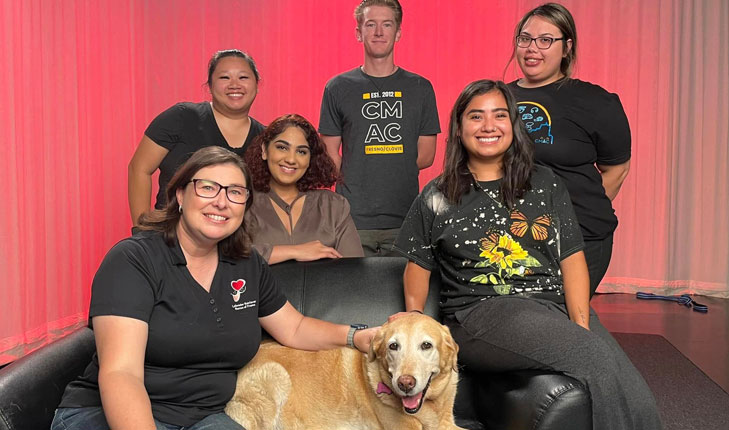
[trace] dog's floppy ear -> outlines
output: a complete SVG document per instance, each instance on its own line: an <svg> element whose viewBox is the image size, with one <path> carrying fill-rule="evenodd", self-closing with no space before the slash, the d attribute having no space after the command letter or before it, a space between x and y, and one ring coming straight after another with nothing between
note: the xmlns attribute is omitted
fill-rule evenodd
<svg viewBox="0 0 729 430"><path fill-rule="evenodd" d="M385 330L383 326L373 338L370 344L370 347L368 353L368 361L372 362L376 360L379 355L382 355L382 351L384 339L384 334Z"/></svg>
<svg viewBox="0 0 729 430"><path fill-rule="evenodd" d="M443 347L439 365L441 369L446 369L450 367L457 372L457 357L459 348L452 336L448 327L444 325L441 325L441 334Z"/></svg>

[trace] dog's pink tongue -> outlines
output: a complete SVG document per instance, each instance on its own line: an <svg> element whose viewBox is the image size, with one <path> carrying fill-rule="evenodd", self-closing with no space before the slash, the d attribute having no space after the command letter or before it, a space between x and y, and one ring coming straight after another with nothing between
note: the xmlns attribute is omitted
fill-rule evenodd
<svg viewBox="0 0 729 430"><path fill-rule="evenodd" d="M418 407L420 400L422 396L422 392L421 392L414 396L404 397L402 397L402 402L404 407L408 409L414 409Z"/></svg>

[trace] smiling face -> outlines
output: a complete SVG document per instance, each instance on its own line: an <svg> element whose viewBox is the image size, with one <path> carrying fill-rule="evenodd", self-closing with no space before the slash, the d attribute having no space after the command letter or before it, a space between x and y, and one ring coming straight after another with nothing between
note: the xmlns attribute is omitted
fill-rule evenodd
<svg viewBox="0 0 729 430"><path fill-rule="evenodd" d="M255 75L246 59L234 56L230 56L220 59L212 74L210 88L212 98L213 106L218 112L227 113L247 113L249 110L257 94L257 83Z"/></svg>
<svg viewBox="0 0 729 430"><path fill-rule="evenodd" d="M271 175L270 184L272 188L291 187L295 187L297 182L303 177L310 164L311 156L311 149L304 133L299 127L294 126L290 126L281 133L273 138L267 145L263 145L262 150L262 158L267 161L267 165Z"/></svg>
<svg viewBox="0 0 729 430"><path fill-rule="evenodd" d="M388 397L388 401L394 406L400 403L404 411L409 414L416 414L425 404L439 398L449 389L449 385L456 372L458 347L447 328L428 316L420 314L410 314L398 318L383 325L380 331L373 337L371 348L368 354L368 361L377 363L376 373L370 366L368 373L370 379L377 382L381 381L395 393L395 398ZM455 391L455 382L451 388Z"/></svg>
<svg viewBox="0 0 729 430"><path fill-rule="evenodd" d="M177 189L176 196L182 211L177 231L179 237L202 246L207 246L215 244L234 233L242 225L246 205L233 203L227 198L226 189L221 189L217 196L213 198L204 198L197 195L192 181L181 189ZM236 165L229 163L204 167L194 175L192 179L202 179L216 182L223 186L235 185L245 187L247 186L244 174Z"/></svg>
<svg viewBox="0 0 729 430"><path fill-rule="evenodd" d="M548 49L538 49L534 40L527 48L516 47L516 58L524 77L520 85L526 87L536 87L546 85L558 80L564 76L560 69L562 60L572 48L572 40L555 40ZM564 37L559 28L543 17L535 15L529 18L521 29L520 35L536 38L540 37L559 38Z"/></svg>
<svg viewBox="0 0 729 430"><path fill-rule="evenodd" d="M366 55L371 58L385 58L392 55L395 42L399 40L401 32L396 23L394 10L386 6L371 6L364 9L362 24L356 28L357 39L363 43Z"/></svg>
<svg viewBox="0 0 729 430"><path fill-rule="evenodd" d="M474 96L468 104L460 120L459 135L462 143L469 157L468 165L477 164L486 164L500 166L505 153L511 145L513 138L513 130L506 100L503 94L496 89L483 94Z"/></svg>

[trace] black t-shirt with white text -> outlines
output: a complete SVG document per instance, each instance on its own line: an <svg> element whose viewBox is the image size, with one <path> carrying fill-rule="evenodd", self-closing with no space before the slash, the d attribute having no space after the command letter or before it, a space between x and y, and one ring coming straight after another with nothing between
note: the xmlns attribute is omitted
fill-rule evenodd
<svg viewBox="0 0 729 430"><path fill-rule="evenodd" d="M434 91L430 82L423 77L400 68L390 76L382 77L368 76L359 67L332 78L327 84L323 94L320 117L319 132L324 135L342 136L342 181L336 185L336 191L346 197L350 204L352 217L357 229L374 230L399 228L419 188L417 159L419 137L439 134L440 128Z"/></svg>

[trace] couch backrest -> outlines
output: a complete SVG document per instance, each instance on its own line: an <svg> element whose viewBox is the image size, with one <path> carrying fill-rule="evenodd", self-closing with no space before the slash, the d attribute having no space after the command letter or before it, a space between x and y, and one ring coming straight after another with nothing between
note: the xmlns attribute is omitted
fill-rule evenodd
<svg viewBox="0 0 729 430"><path fill-rule="evenodd" d="M338 323L364 323L371 326L383 324L391 314L404 310L403 275L407 260L401 257L367 257L363 258L348 258L301 263L297 262L288 262L271 266L274 277L294 307L306 315ZM438 317L438 308L439 286L437 276L433 276L425 312L432 316Z"/></svg>

